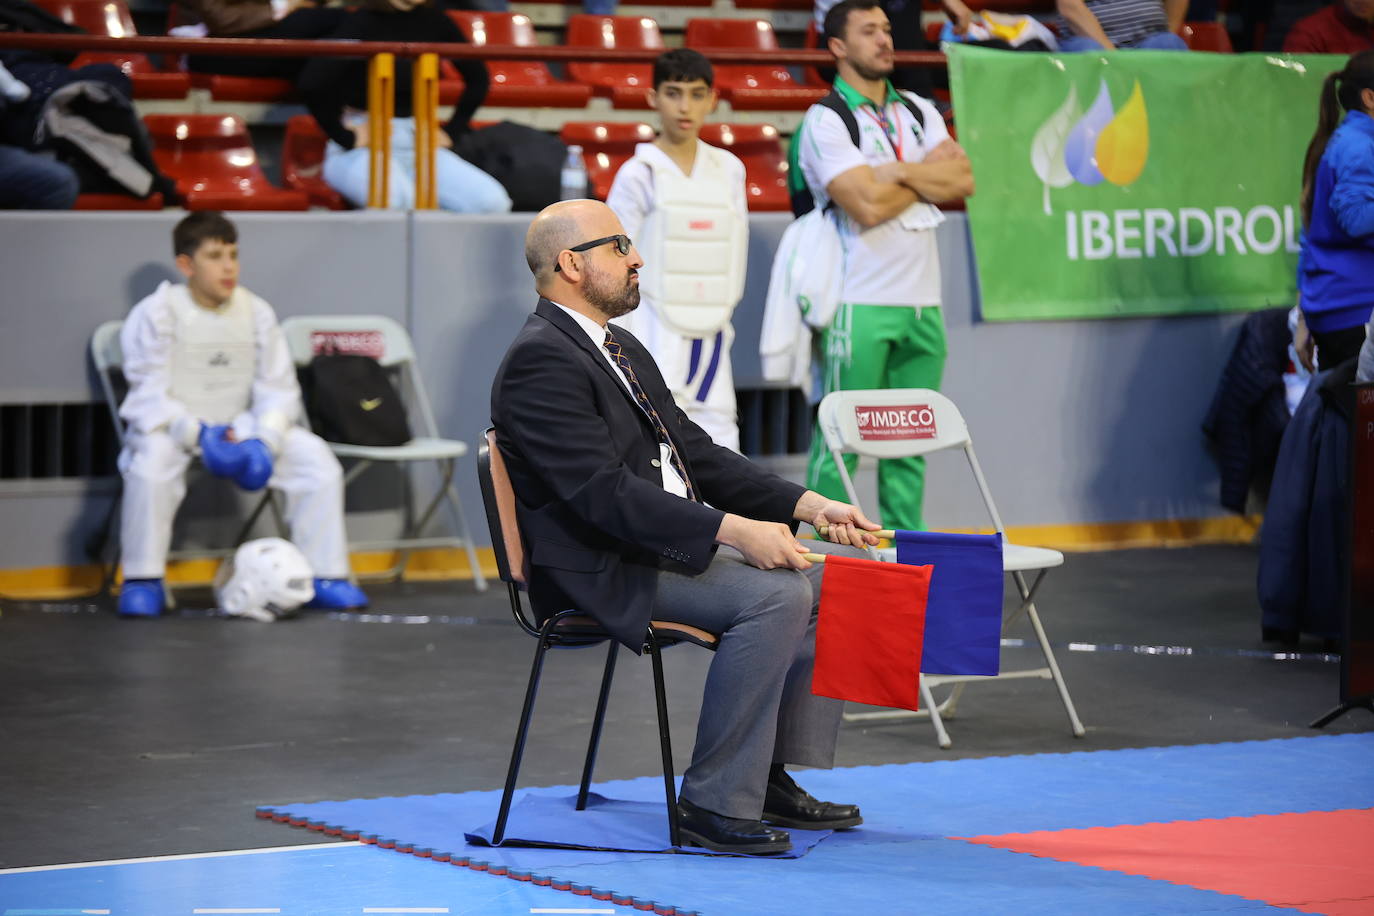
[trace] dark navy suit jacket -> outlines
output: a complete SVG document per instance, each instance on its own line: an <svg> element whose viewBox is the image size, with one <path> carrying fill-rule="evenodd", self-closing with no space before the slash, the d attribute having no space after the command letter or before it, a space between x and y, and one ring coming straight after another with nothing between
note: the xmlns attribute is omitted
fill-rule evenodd
<svg viewBox="0 0 1374 916"><path fill-rule="evenodd" d="M629 648L641 650L661 567L704 571L712 560L715 536L725 511L761 520L789 523L803 489L718 446L679 410L649 353L628 331L611 326L644 391L660 415L686 466L688 479L701 502L689 501L663 490L660 451L655 429L605 356L572 317L542 298L505 356L492 388L491 410L498 441L517 499L517 513L531 564L529 597L539 619L572 608L593 616Z"/></svg>

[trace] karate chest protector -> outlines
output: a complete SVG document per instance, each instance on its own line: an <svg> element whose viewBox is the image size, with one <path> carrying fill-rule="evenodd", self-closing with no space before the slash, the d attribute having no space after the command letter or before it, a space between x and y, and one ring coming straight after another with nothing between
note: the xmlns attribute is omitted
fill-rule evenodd
<svg viewBox="0 0 1374 916"><path fill-rule="evenodd" d="M642 236L646 263L640 272L642 289L649 304L665 324L684 336L694 338L713 335L727 325L742 292L745 264L746 221L732 208L731 176L710 147L699 150L693 178L683 175L680 170L643 159L653 171L655 187L655 207L646 220Z"/></svg>
<svg viewBox="0 0 1374 916"><path fill-rule="evenodd" d="M183 287L169 292L175 337L172 350L171 396L186 405L191 414L201 421L212 424L227 424L250 406L256 369L256 341L254 316L250 297L238 289L222 308L214 311L196 305Z"/></svg>

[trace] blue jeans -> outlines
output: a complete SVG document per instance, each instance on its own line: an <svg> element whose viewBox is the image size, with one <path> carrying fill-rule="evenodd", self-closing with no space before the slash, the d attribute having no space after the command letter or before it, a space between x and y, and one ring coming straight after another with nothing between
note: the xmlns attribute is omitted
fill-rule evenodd
<svg viewBox="0 0 1374 916"><path fill-rule="evenodd" d="M1168 31L1151 34L1130 43L1119 45L1120 49L1187 51L1187 46L1183 39ZM1103 51L1103 45L1088 37L1074 34L1059 40L1059 51L1072 53Z"/></svg>
<svg viewBox="0 0 1374 916"><path fill-rule="evenodd" d="M0 145L0 209L71 209L75 203L79 188L78 178L70 167L51 158L16 147Z"/></svg>
<svg viewBox="0 0 1374 916"><path fill-rule="evenodd" d="M510 211L512 203L504 188L496 179L462 159L449 149L436 149L435 165L439 206L445 210L467 213L500 213ZM326 183L356 206L367 206L369 179L369 151L365 146L347 150L330 141L327 146L322 175ZM389 183L389 209L411 209L414 205L414 121L410 118L395 118L392 124L392 150Z"/></svg>

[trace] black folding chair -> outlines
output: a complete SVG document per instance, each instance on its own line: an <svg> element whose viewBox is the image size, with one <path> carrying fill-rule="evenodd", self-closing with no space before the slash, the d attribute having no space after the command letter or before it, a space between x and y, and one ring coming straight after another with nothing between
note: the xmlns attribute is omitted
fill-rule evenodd
<svg viewBox="0 0 1374 916"><path fill-rule="evenodd" d="M478 454L479 479L499 575L507 585L514 619L525 632L538 640L500 807L492 838L493 845L502 845L525 746L546 652L551 648L583 648L608 643L608 651L576 804L577 811L585 809L620 644L590 616L580 609L568 609L537 623L526 612L521 595L528 581L528 564L516 516L515 495L498 448L494 429L487 429L481 441ZM675 785L661 655L662 648L688 642L714 651L719 637L697 628L668 621L652 621L646 631L643 645L652 662L670 839L673 846L680 846Z"/></svg>

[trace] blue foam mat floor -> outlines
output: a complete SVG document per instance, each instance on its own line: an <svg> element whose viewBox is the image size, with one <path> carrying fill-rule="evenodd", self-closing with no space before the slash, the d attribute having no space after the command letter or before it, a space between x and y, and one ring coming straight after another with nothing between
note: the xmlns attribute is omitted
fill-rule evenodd
<svg viewBox="0 0 1374 916"><path fill-rule="evenodd" d="M867 822L861 829L835 833L802 859L775 860L462 845L462 833L492 818L500 793L486 792L277 806L301 817L347 825L415 842L420 835L474 857L697 910L705 914L880 913L1193 913L1277 910L1263 902L976 845L950 837L1291 812L1374 807L1374 733L1223 744L976 759L805 772L798 780L817 795L862 804ZM534 907L610 906L568 894L371 847L342 846L263 855L103 866L65 871L0 874L0 916L18 907L90 906L146 916L190 913L190 906L277 906L288 914L358 913L366 906L444 906L452 913L527 913ZM597 785L609 797L650 802L661 799L661 779L647 777ZM566 786L539 793L567 795Z"/></svg>

